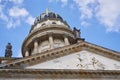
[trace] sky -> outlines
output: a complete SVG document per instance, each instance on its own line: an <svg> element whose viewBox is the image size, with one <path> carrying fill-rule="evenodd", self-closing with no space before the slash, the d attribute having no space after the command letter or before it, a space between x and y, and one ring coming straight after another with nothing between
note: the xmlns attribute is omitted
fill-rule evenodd
<svg viewBox="0 0 120 80"><path fill-rule="evenodd" d="M41 13L45 12L46 8L49 8L50 11L53 12L57 13L62 16L62 17L70 26L72 30L74 26L75 27L81 30L81 37L86 39L85 40L88 42L104 47L115 51L120 52L120 7L119 2L120 4L120 0L0 0L0 57L4 57L5 53L6 46L8 43L9 41L12 45L12 49L13 53L12 57L21 57L21 47L23 42L25 38L29 33L30 29L34 22L35 17L39 16Z"/></svg>

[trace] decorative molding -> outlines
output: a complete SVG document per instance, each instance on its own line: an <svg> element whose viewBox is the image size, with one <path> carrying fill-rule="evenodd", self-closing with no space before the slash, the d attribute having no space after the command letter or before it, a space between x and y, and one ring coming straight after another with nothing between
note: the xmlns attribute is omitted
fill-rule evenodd
<svg viewBox="0 0 120 80"><path fill-rule="evenodd" d="M52 79L50 78L59 79L89 79L87 78L92 79L103 79L101 78L106 79L114 79L112 80L120 79L120 71L110 70L88 70L72 69L73 70L67 69L3 69L1 70L0 71L0 78L9 79L14 78L18 78L16 79L21 78L19 79L23 78L22 79L24 78L41 79L45 78L43 79Z"/></svg>

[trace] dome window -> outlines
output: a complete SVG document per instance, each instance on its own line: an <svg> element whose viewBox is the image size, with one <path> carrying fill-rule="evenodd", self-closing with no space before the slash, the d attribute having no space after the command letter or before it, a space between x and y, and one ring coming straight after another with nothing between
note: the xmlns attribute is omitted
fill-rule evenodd
<svg viewBox="0 0 120 80"><path fill-rule="evenodd" d="M56 24L56 22L52 22L52 24Z"/></svg>
<svg viewBox="0 0 120 80"><path fill-rule="evenodd" d="M40 26L43 26L47 24L44 23Z"/></svg>

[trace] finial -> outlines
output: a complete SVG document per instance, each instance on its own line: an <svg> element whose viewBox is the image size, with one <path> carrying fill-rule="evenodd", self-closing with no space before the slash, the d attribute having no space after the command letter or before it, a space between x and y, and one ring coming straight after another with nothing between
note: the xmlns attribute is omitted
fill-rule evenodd
<svg viewBox="0 0 120 80"><path fill-rule="evenodd" d="M50 13L49 12L49 8L46 8L46 14Z"/></svg>

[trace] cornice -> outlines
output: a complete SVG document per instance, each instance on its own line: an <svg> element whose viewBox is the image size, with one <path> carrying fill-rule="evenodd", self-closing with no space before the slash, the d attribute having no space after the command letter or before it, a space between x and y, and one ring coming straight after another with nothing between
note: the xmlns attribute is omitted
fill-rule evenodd
<svg viewBox="0 0 120 80"><path fill-rule="evenodd" d="M120 70L88 70L72 69L0 69L0 78L40 78L38 79L43 78L48 78L48 79L52 78L67 79L80 79L84 78L89 79L87 78L92 79L102 78L107 79L119 79L120 77Z"/></svg>
<svg viewBox="0 0 120 80"><path fill-rule="evenodd" d="M13 58L5 57L0 57L0 60L12 60L21 59L22 57L21 58L17 57L11 57Z"/></svg>

